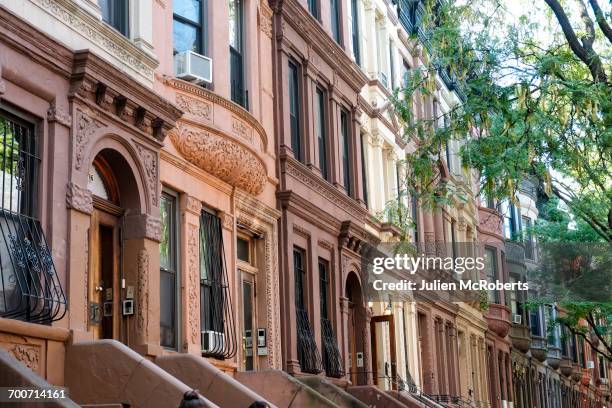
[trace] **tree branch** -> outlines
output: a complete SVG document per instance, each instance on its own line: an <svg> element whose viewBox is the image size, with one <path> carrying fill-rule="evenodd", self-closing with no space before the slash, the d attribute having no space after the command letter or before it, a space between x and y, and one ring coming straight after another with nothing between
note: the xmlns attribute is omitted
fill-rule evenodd
<svg viewBox="0 0 612 408"><path fill-rule="evenodd" d="M589 0L590 5L593 10L598 24L601 30L604 34L610 43L612 43L612 29L606 20L602 10L599 5L597 0Z"/></svg>
<svg viewBox="0 0 612 408"><path fill-rule="evenodd" d="M572 333L581 337L590 345L591 349L595 351L605 357L608 361L612 361L612 355L607 354L595 347L591 340L583 333L574 329L572 326L566 323L563 323Z"/></svg>
<svg viewBox="0 0 612 408"><path fill-rule="evenodd" d="M592 42L589 44L590 35L582 39L582 45L572 27L568 17L563 8L557 0L544 0L552 10L556 17L561 27L570 47L573 52L588 68L595 82L606 83L607 77L601 61L599 57L592 48ZM580 8L585 8L581 0L577 2L583 6ZM584 22L585 21L585 14L581 13ZM585 22L588 31L589 24ZM587 12L586 17L590 22Z"/></svg>

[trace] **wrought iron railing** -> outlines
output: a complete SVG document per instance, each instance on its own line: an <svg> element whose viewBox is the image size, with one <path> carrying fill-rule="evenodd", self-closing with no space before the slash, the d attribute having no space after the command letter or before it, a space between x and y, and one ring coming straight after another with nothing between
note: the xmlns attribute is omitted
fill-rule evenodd
<svg viewBox="0 0 612 408"><path fill-rule="evenodd" d="M327 376L337 378L343 377L345 374L343 367L343 363L340 354L336 337L333 331L331 321L326 318L322 318L321 321L323 348L323 354L322 359L323 367Z"/></svg>
<svg viewBox="0 0 612 408"><path fill-rule="evenodd" d="M309 322L308 316L305 310L296 307L297 327L297 344L298 358L302 372L306 373L315 374L321 373L323 369L321 357L316 345L312 329Z"/></svg>
<svg viewBox="0 0 612 408"><path fill-rule="evenodd" d="M67 303L42 227L36 216L38 176L40 159L37 155L37 141L33 127L0 111L0 175L1 179L0 224L0 317L10 318L45 324L61 319L65 315Z"/></svg>
<svg viewBox="0 0 612 408"><path fill-rule="evenodd" d="M206 211L202 211L200 219L200 287L201 301L200 306L202 351L203 355L221 359L231 358L235 355L237 348L233 307L231 299L227 275L227 270L224 253L221 221L219 217Z"/></svg>

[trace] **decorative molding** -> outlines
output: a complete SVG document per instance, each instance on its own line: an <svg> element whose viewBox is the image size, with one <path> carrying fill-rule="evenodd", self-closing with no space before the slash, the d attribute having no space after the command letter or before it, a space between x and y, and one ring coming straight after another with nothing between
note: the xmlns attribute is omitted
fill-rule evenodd
<svg viewBox="0 0 612 408"><path fill-rule="evenodd" d="M188 96L180 93L176 93L175 101L178 107L187 113L191 114L200 119L202 119L208 122L213 122L213 106L210 104L205 102Z"/></svg>
<svg viewBox="0 0 612 408"><path fill-rule="evenodd" d="M129 39L86 12L80 12L69 0L30 0L37 5L77 33L78 33L107 52L112 55L123 63L142 75L152 82L154 71L158 64L156 60L149 56L132 43Z"/></svg>
<svg viewBox="0 0 612 408"><path fill-rule="evenodd" d="M158 189L159 185L158 180L159 174L158 157L156 152L137 143L135 145L143 166L146 180L151 202L153 206L158 206L159 202L159 196Z"/></svg>
<svg viewBox="0 0 612 408"><path fill-rule="evenodd" d="M200 318L199 301L199 239L199 228L197 225L187 224L187 256L188 272L187 279L188 314L190 333L190 339L192 344L200 344L199 322Z"/></svg>
<svg viewBox="0 0 612 408"><path fill-rule="evenodd" d="M234 218L231 214L224 212L223 212L219 214L221 221L221 223L223 228L230 231L233 231L234 227Z"/></svg>
<svg viewBox="0 0 612 408"><path fill-rule="evenodd" d="M318 245L323 248L330 250L330 251L334 249L333 243L332 243L329 241L322 239L321 238L318 242Z"/></svg>
<svg viewBox="0 0 612 408"><path fill-rule="evenodd" d="M5 81L0 78L0 95L3 95L6 91L6 85Z"/></svg>
<svg viewBox="0 0 612 408"><path fill-rule="evenodd" d="M257 195L262 192L267 180L267 174L263 163L256 154L246 147L236 142L224 137L207 132L185 124L179 124L170 134L170 138L177 149L188 161L222 180L251 194Z"/></svg>
<svg viewBox="0 0 612 408"><path fill-rule="evenodd" d="M260 4L259 15L259 23L260 29L268 38L272 39L272 22L273 12L271 8L266 4L266 1L262 1Z"/></svg>
<svg viewBox="0 0 612 408"><path fill-rule="evenodd" d="M47 121L50 123L56 122L60 124L69 128L71 127L72 118L68 113L61 108L57 107L55 102L52 102L47 112Z"/></svg>
<svg viewBox="0 0 612 408"><path fill-rule="evenodd" d="M161 219L146 214L145 221L145 237L154 241L161 242L162 234L162 224Z"/></svg>
<svg viewBox="0 0 612 408"><path fill-rule="evenodd" d="M202 202L198 199L192 196L188 195L186 197L185 206L185 210L190 212L194 214L195 215L200 216L202 209Z"/></svg>
<svg viewBox="0 0 612 408"><path fill-rule="evenodd" d="M91 137L97 129L103 126L102 124L81 110L77 110L76 119L75 146L75 169L80 170L83 163L86 148L90 141Z"/></svg>
<svg viewBox="0 0 612 408"><path fill-rule="evenodd" d="M148 338L148 318L149 296L148 280L149 272L149 255L146 249L141 249L137 257L137 270L138 274L137 291L138 300L137 321L137 326L143 338Z"/></svg>
<svg viewBox="0 0 612 408"><path fill-rule="evenodd" d="M10 352L16 359L35 372L39 372L40 360L40 347L32 346L24 344L16 344L10 348Z"/></svg>
<svg viewBox="0 0 612 408"><path fill-rule="evenodd" d="M165 77L164 83L169 86L177 90L197 96L222 107L228 110L254 128L257 132L262 140L263 150L266 150L268 145L268 137L263 127L256 118L243 108L230 100L226 99L215 93L202 87L176 78Z"/></svg>
<svg viewBox="0 0 612 408"><path fill-rule="evenodd" d="M232 129L233 133L234 133L246 141L250 144L252 143L252 139L251 135L249 131L249 127L242 121L236 117L232 115Z"/></svg>
<svg viewBox="0 0 612 408"><path fill-rule="evenodd" d="M73 209L89 215L93 212L93 199L92 192L88 189L80 186L72 182L67 183L66 202L67 208Z"/></svg>

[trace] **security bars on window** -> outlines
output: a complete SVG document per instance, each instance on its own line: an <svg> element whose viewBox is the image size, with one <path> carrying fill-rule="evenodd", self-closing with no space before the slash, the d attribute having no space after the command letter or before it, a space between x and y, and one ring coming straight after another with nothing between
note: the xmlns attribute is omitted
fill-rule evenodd
<svg viewBox="0 0 612 408"><path fill-rule="evenodd" d="M228 282L222 235L222 228L220 218L206 211L202 211L200 219L200 279L201 311L202 355L223 359L231 358L236 354L237 346L233 309Z"/></svg>
<svg viewBox="0 0 612 408"><path fill-rule="evenodd" d="M35 216L35 211L40 160L37 154L36 138L32 126L21 122L0 111L0 181L1 185L0 220L0 317L18 319L38 323L49 323L62 318L66 311L66 299L56 272L52 257L39 220Z"/></svg>

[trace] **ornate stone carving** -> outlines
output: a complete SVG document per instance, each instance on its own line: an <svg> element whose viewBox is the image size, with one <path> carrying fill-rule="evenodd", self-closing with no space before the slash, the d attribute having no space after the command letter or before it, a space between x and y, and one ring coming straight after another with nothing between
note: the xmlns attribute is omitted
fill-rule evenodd
<svg viewBox="0 0 612 408"><path fill-rule="evenodd" d="M265 2L261 2L259 12L259 23L260 29L268 38L272 38L272 19L273 13L269 6Z"/></svg>
<svg viewBox="0 0 612 408"><path fill-rule="evenodd" d="M0 95L4 94L6 91L6 84L4 80L0 79Z"/></svg>
<svg viewBox="0 0 612 408"><path fill-rule="evenodd" d="M223 228L228 230L233 231L234 223L234 217L230 214L224 212L220 214L221 223Z"/></svg>
<svg viewBox="0 0 612 408"><path fill-rule="evenodd" d="M162 235L162 224L160 219L147 214L145 222L145 237L155 241L160 242Z"/></svg>
<svg viewBox="0 0 612 408"><path fill-rule="evenodd" d="M177 106L186 112L204 120L209 122L213 122L213 109L212 105L203 101L192 98L187 96L183 94L177 93L175 98Z"/></svg>
<svg viewBox="0 0 612 408"><path fill-rule="evenodd" d="M193 344L199 344L199 284L199 227L192 224L188 224L187 233L188 271L188 281L187 286L189 327L191 342Z"/></svg>
<svg viewBox="0 0 612 408"><path fill-rule="evenodd" d="M244 190L251 194L256 195L262 192L267 178L266 170L261 160L249 149L231 140L181 123L170 133L170 137L177 150L190 162L226 182Z"/></svg>
<svg viewBox="0 0 612 408"><path fill-rule="evenodd" d="M50 106L47 112L47 121L50 123L56 122L70 128L72 119L70 115L61 108L56 106L54 101Z"/></svg>
<svg viewBox="0 0 612 408"><path fill-rule="evenodd" d="M149 295L148 286L149 264L149 255L146 249L141 249L137 257L137 270L138 274L137 293L138 299L137 322L137 326L142 336L146 338L148 335L148 317Z"/></svg>
<svg viewBox="0 0 612 408"><path fill-rule="evenodd" d="M252 139L251 134L249 131L249 127L243 122L239 119L235 117L232 117L232 130L234 133L250 143L252 143Z"/></svg>
<svg viewBox="0 0 612 408"><path fill-rule="evenodd" d="M196 198L191 196L187 196L186 199L185 208L186 210L191 212L194 214L199 216L202 210L202 205L201 201Z"/></svg>
<svg viewBox="0 0 612 408"><path fill-rule="evenodd" d="M157 61L147 55L133 44L125 37L100 21L93 19L86 20L73 12L60 3L71 3L71 2L52 0L31 0L36 4L64 24L81 34L90 41L105 50L123 63L130 67L148 79L152 81Z"/></svg>
<svg viewBox="0 0 612 408"><path fill-rule="evenodd" d="M40 362L40 348L23 344L15 344L10 350L11 354L19 361L25 365L29 368L34 371L38 371Z"/></svg>
<svg viewBox="0 0 612 408"><path fill-rule="evenodd" d="M84 112L77 109L75 140L75 167L77 170L81 169L83 163L86 147L89 143L91 137L96 130L102 126L102 124Z"/></svg>
<svg viewBox="0 0 612 408"><path fill-rule="evenodd" d="M158 206L158 160L157 153L139 144L136 144L136 148L141 159L145 171L145 175L152 205Z"/></svg>
<svg viewBox="0 0 612 408"><path fill-rule="evenodd" d="M86 214L91 214L93 210L93 199L91 191L86 188L81 187L75 183L69 182L67 186L66 199L67 208L71 208Z"/></svg>

